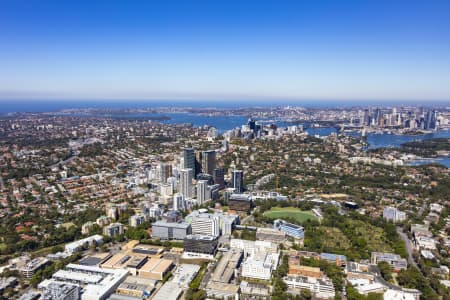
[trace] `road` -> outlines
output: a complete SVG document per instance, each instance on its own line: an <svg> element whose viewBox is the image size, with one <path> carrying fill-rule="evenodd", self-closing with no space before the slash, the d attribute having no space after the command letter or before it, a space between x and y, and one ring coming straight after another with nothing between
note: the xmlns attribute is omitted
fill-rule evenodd
<svg viewBox="0 0 450 300"><path fill-rule="evenodd" d="M254 218L253 214L258 211L259 211L259 207L255 207L253 211L252 210L251 214L242 219L240 223L242 224L240 225L245 225L254 221Z"/></svg>
<svg viewBox="0 0 450 300"><path fill-rule="evenodd" d="M51 169L55 168L61 165L62 166L69 163L71 161L77 157L78 153L78 151L76 151L72 150L71 156L66 159L62 161L60 161L54 164L49 167Z"/></svg>
<svg viewBox="0 0 450 300"><path fill-rule="evenodd" d="M407 235L403 232L401 227L396 227L397 232L405 243L406 249L408 253L408 259L409 263L413 265L415 267L420 270L417 264L414 259L413 254L413 247L412 243L409 239Z"/></svg>

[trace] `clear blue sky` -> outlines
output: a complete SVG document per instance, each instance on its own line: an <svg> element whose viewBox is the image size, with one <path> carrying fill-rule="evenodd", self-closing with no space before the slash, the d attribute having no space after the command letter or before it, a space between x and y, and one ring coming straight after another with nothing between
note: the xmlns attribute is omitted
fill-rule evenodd
<svg viewBox="0 0 450 300"><path fill-rule="evenodd" d="M450 0L416 0L296 1L214 1L128 1L0 0L0 99L293 99L369 99L408 100L421 99L450 100Z"/></svg>

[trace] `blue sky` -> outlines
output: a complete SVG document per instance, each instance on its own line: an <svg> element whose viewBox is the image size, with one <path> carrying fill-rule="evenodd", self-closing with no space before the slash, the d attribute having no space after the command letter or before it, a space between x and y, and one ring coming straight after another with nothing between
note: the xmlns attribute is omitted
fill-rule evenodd
<svg viewBox="0 0 450 300"><path fill-rule="evenodd" d="M95 1L0 0L0 99L221 99L283 99L418 100L450 100L450 1L403 0L329 1L322 0L296 1Z"/></svg>

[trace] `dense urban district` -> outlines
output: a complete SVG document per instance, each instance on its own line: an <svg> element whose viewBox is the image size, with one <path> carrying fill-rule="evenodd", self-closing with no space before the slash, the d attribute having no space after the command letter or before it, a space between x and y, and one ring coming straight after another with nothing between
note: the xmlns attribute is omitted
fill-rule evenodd
<svg viewBox="0 0 450 300"><path fill-rule="evenodd" d="M223 115L238 114L253 118L238 128L222 132L211 126L194 127L190 124L168 124L163 120L98 114L69 110L58 113L29 113L13 114L0 118L0 291L2 299L111 299L116 300L159 299L384 299L389 300L450 299L450 170L436 163L413 166L405 163L413 157L447 156L450 152L450 140L446 138L410 142L395 148L368 149L365 133L383 130L406 134L444 130L450 123L450 111L418 108L338 110L309 110L288 108L222 111ZM315 136L307 133L300 121L308 121L315 126L339 126L339 131L326 136ZM267 121L260 118L281 118L289 124L284 127ZM346 130L358 130L362 135L345 135ZM191 113L214 115L219 112L210 110Z"/></svg>

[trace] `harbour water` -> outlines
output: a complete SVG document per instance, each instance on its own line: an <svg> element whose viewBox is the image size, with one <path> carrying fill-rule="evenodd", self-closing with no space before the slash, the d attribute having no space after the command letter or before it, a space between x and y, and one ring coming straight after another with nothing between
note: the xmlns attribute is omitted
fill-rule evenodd
<svg viewBox="0 0 450 300"><path fill-rule="evenodd" d="M203 125L213 126L221 132L239 127L247 122L247 116L212 116L187 113L144 113L140 114L122 114L110 115L110 117L141 118L169 117L161 122L169 124L180 123L189 123L196 127L205 126ZM367 135L368 149L373 149L389 147L397 147L406 142L418 141L435 138L450 138L450 130L418 135L399 135L384 133L370 133ZM337 132L337 129L333 127L321 127L319 128L306 128L306 131L311 135L327 136L334 132ZM423 160L411 162L410 165L417 165L426 164L432 162L436 162L444 165L450 168L450 158L439 158L432 160ZM77 107L97 107L91 103L85 103L85 106L78 103ZM63 107L54 107L55 103L51 103L54 110L58 109L67 108L67 104ZM356 136L360 136L360 133L350 131L349 135ZM41 106L42 111L49 111L50 105L48 105L46 110ZM286 126L286 123L280 121L279 126ZM3 107L4 113L10 107ZM98 108L104 108L104 103L101 104ZM116 108L126 107L118 104Z"/></svg>

